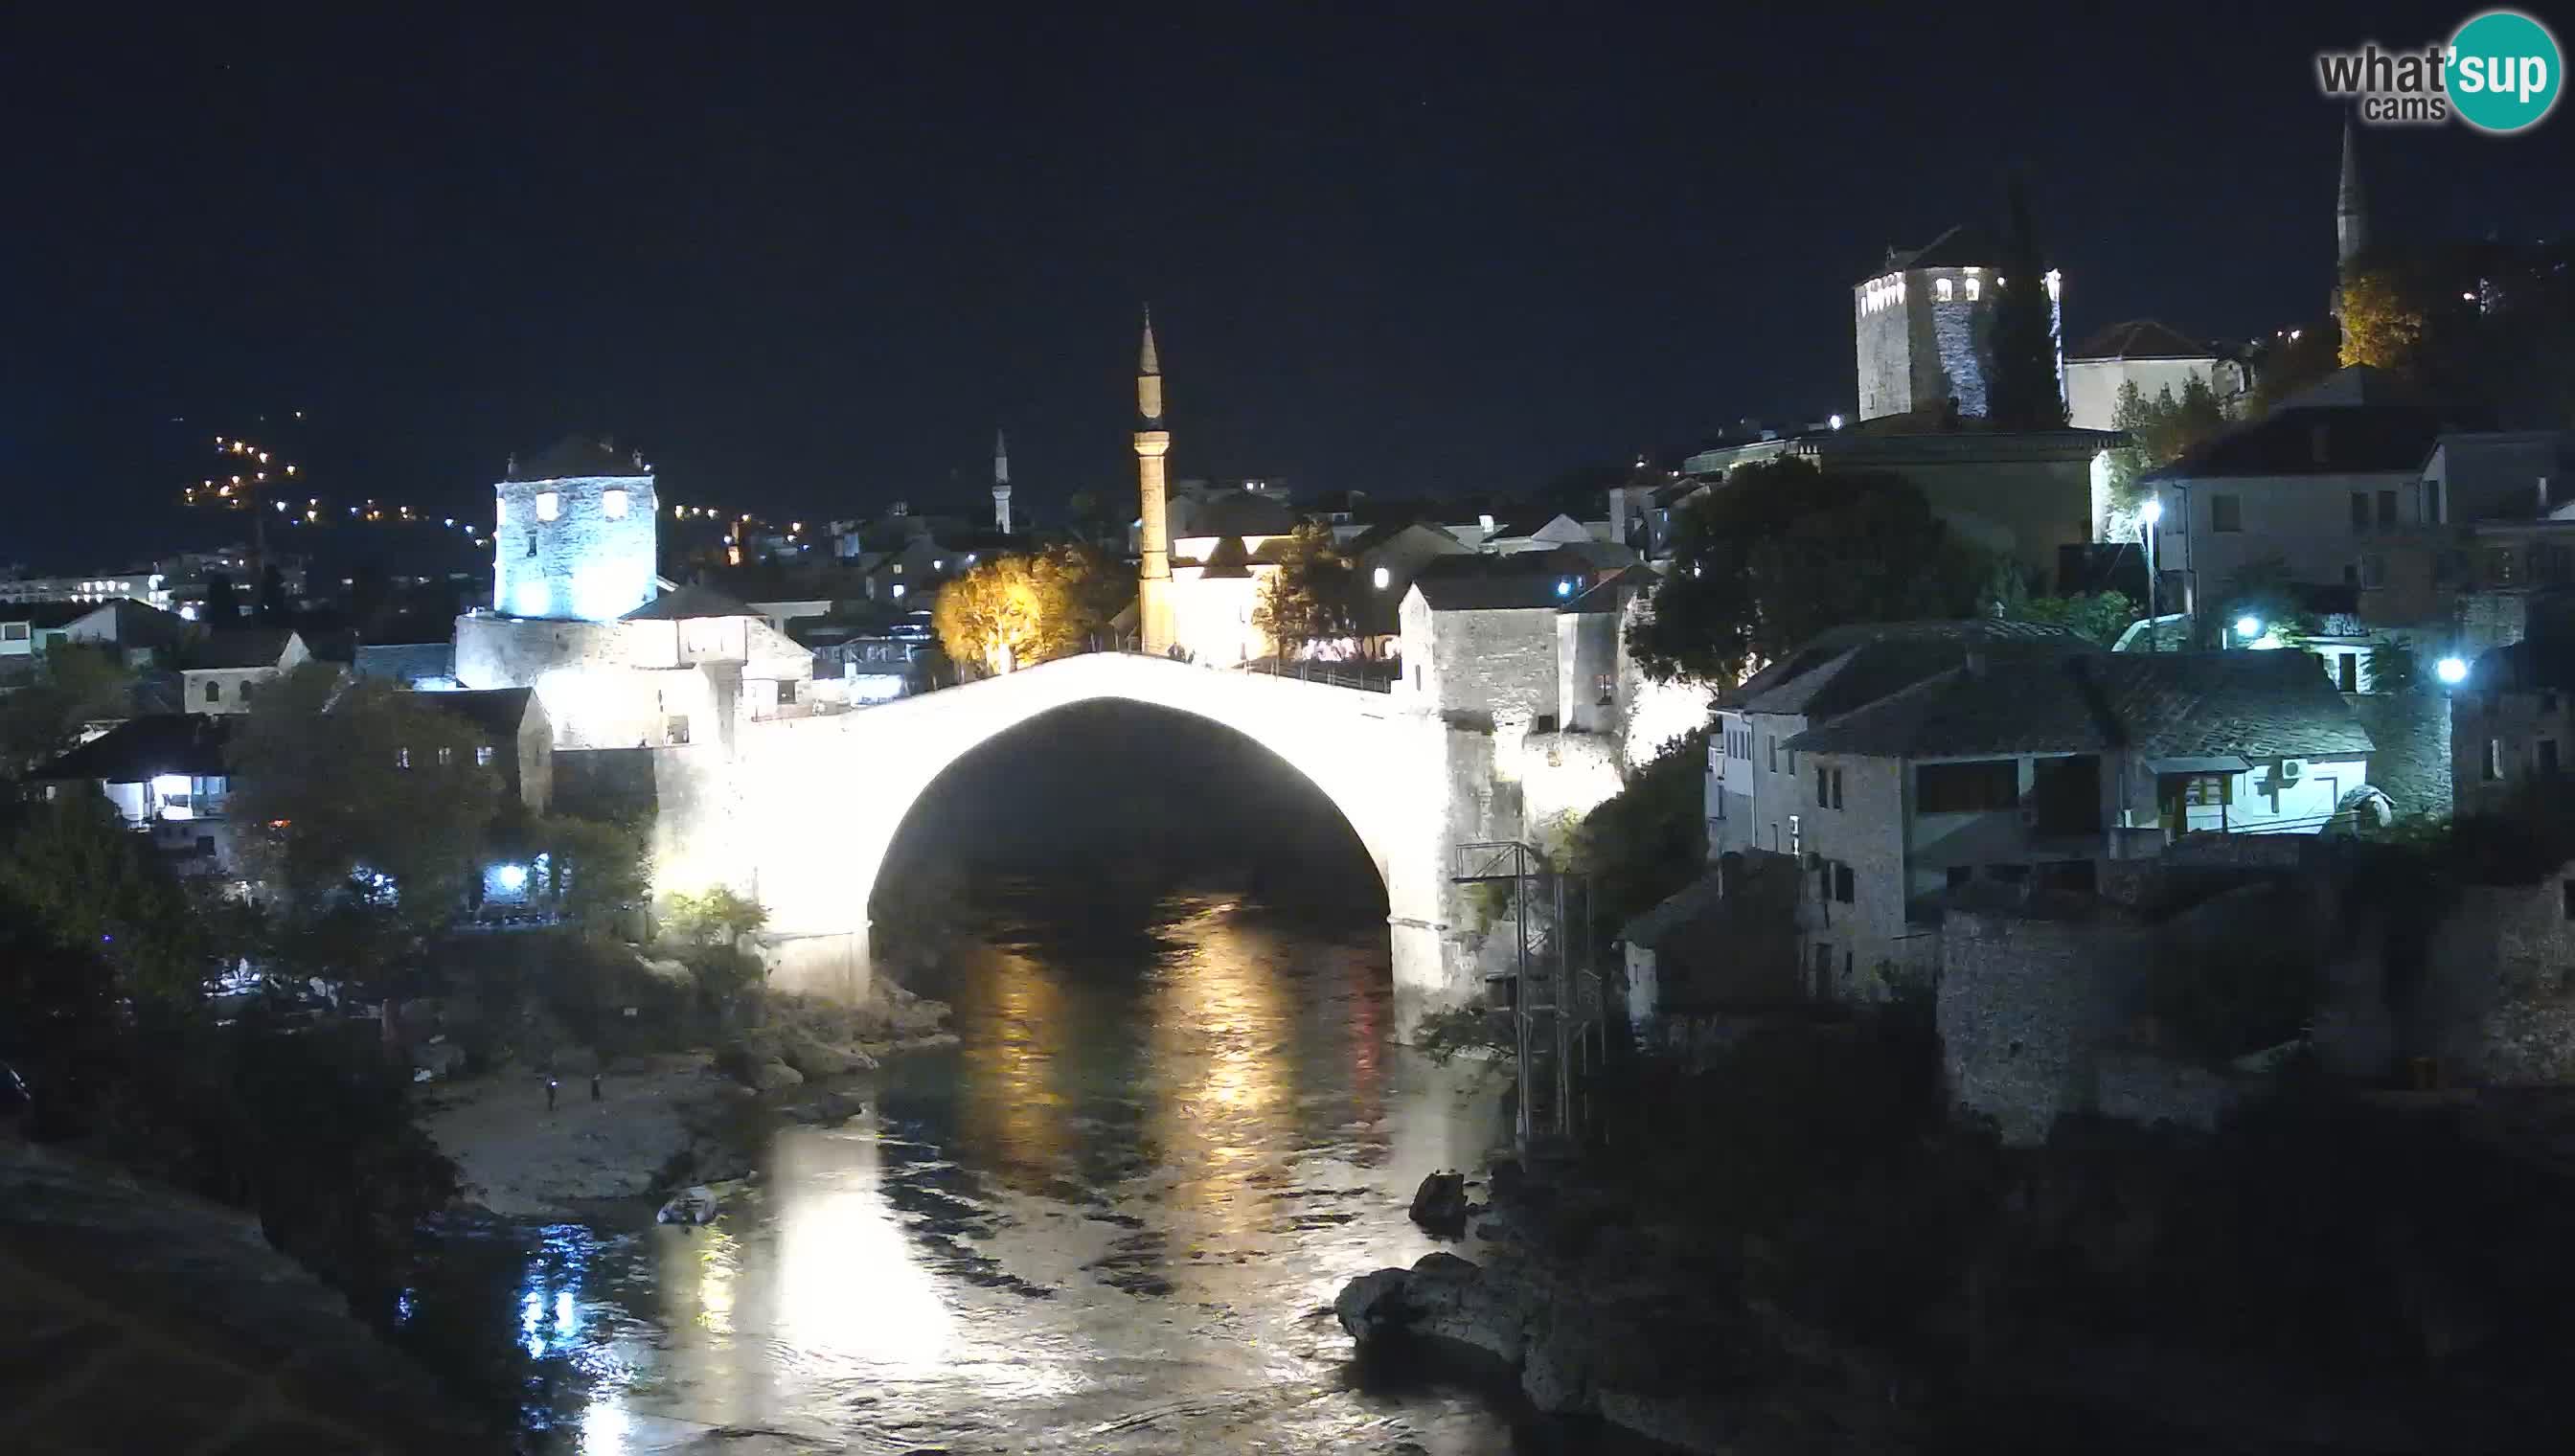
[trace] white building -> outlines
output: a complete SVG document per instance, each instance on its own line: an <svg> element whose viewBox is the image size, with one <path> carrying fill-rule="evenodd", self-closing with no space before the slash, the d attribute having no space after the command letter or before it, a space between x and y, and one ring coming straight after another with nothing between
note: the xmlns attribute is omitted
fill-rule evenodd
<svg viewBox="0 0 2575 1456"><path fill-rule="evenodd" d="M2207 387L2221 404L2242 394L2245 382L2240 364L2221 358L2214 347L2153 320L2132 320L2104 327L2067 352L2063 371L2069 424L2077 429L2114 430L2118 398L2123 387L2134 384L2142 401L2151 404L2167 391L2177 402L2193 380Z"/></svg>
<svg viewBox="0 0 2575 1456"><path fill-rule="evenodd" d="M212 631L186 649L181 659L184 709L190 713L212 715L247 713L260 687L311 660L311 655L299 634L286 628L233 628Z"/></svg>
<svg viewBox="0 0 2575 1456"><path fill-rule="evenodd" d="M139 832L182 873L236 875L241 871L232 826L227 814L230 780L224 754L231 725L225 717L196 714L162 714L130 719L39 769L35 776L54 781L61 791L98 791L113 804L125 825Z"/></svg>

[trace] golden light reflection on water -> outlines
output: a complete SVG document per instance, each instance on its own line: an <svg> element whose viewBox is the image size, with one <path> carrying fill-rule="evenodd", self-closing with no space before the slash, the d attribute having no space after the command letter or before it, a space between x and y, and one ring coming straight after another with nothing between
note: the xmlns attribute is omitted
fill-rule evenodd
<svg viewBox="0 0 2575 1456"><path fill-rule="evenodd" d="M901 1378L926 1376L945 1369L955 1356L956 1323L934 1276L882 1191L882 1146L875 1138L786 1138L778 1144L773 1181L802 1191L773 1210L777 1240L774 1337L794 1347L828 1352L835 1360L860 1362L879 1375Z"/></svg>
<svg viewBox="0 0 2575 1456"><path fill-rule="evenodd" d="M1148 995L1148 1078L1167 1094L1150 1099L1147 1129L1164 1151L1165 1172L1175 1175L1169 1198L1201 1216L1200 1237L1251 1234L1260 1228L1267 1209L1253 1183L1265 1150L1294 1136L1293 1059L1283 1044L1292 1029L1291 1002L1278 968L1264 961L1265 939L1245 929L1221 907L1191 920L1192 948L1158 973Z"/></svg>
<svg viewBox="0 0 2575 1456"><path fill-rule="evenodd" d="M1053 971L1020 954L1004 952L995 957L992 997L995 1011L991 1036L968 1042L961 1050L960 1112L964 1130L978 1141L1003 1175L1021 1186L1036 1186L1060 1175L1074 1151L1072 1089L1062 1083L1065 1059L1058 1052L1074 1031L1067 1023L1067 998Z"/></svg>

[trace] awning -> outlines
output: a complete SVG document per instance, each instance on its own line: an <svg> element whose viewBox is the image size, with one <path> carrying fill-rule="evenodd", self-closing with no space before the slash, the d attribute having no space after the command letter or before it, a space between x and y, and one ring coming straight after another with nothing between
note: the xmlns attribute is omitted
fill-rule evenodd
<svg viewBox="0 0 2575 1456"><path fill-rule="evenodd" d="M2230 773L2248 771L2251 764L2239 755L2211 755L2147 759L2147 766L2156 773Z"/></svg>

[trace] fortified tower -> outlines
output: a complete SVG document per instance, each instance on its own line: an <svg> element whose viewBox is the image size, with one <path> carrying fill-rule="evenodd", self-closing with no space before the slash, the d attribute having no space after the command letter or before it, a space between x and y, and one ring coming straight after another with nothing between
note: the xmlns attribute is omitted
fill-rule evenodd
<svg viewBox="0 0 2575 1456"><path fill-rule="evenodd" d="M994 463L994 480L992 491L995 513L996 529L1004 536L1012 532L1011 500L1012 496L1006 436L1004 432L997 430Z"/></svg>
<svg viewBox="0 0 2575 1456"><path fill-rule="evenodd" d="M493 610L511 617L609 622L646 604L655 598L658 508L654 476L639 452L621 458L608 443L570 436L523 466L514 459L497 489Z"/></svg>
<svg viewBox="0 0 2575 1456"><path fill-rule="evenodd" d="M1157 348L1149 308L1145 314L1137 384L1139 422L1134 445L1139 459L1140 501L1139 626L1143 653L1153 656L1167 656L1176 642L1166 503L1166 460L1172 439L1163 426L1164 400Z"/></svg>

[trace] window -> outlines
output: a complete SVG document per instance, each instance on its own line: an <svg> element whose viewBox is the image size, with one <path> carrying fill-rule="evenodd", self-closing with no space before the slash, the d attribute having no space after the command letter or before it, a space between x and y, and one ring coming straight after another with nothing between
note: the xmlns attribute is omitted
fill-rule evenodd
<svg viewBox="0 0 2575 1456"><path fill-rule="evenodd" d="M2575 879L2561 881L2562 912L2565 919L2575 920Z"/></svg>
<svg viewBox="0 0 2575 1456"><path fill-rule="evenodd" d="M1855 896L1855 877L1851 865L1837 861L1833 866L1834 900L1843 903L1853 903Z"/></svg>
<svg viewBox="0 0 2575 1456"><path fill-rule="evenodd" d="M478 766L490 766L494 758L494 747L488 743L477 746L475 753L475 761Z"/></svg>
<svg viewBox="0 0 2575 1456"><path fill-rule="evenodd" d="M452 766L454 761L454 751L452 746L442 745L437 750L437 758L440 766Z"/></svg>
<svg viewBox="0 0 2575 1456"><path fill-rule="evenodd" d="M1612 706L1614 702L1615 674L1600 674L1598 678L1598 706Z"/></svg>
<svg viewBox="0 0 2575 1456"><path fill-rule="evenodd" d="M1777 741L1773 734L1766 739L1766 743L1769 771L1776 773L1779 767Z"/></svg>
<svg viewBox="0 0 2575 1456"><path fill-rule="evenodd" d="M536 536L532 533L527 536L524 552L524 557L533 558L538 555L538 546Z"/></svg>
<svg viewBox="0 0 2575 1456"><path fill-rule="evenodd" d="M558 519L560 508L560 495L556 492L539 492L535 498L535 517L540 522L550 522Z"/></svg>
<svg viewBox="0 0 2575 1456"><path fill-rule="evenodd" d="M395 758L398 768L408 769L412 766L408 746L399 746L396 751Z"/></svg>
<svg viewBox="0 0 2575 1456"><path fill-rule="evenodd" d="M1787 816L1788 845L1787 850L1792 857L1802 857L1802 815L1792 814Z"/></svg>
<svg viewBox="0 0 2575 1456"><path fill-rule="evenodd" d="M603 515L609 520L620 520L626 518L629 508L629 493L622 489L607 489L602 496Z"/></svg>
<svg viewBox="0 0 2575 1456"><path fill-rule="evenodd" d="M1941 302L1947 302L1952 301L1953 293L1953 282L1945 277L1935 281L1935 300Z"/></svg>
<svg viewBox="0 0 2575 1456"><path fill-rule="evenodd" d="M2426 524L2440 524L2443 518L2442 503L2442 483L2437 480L2424 482L2423 516Z"/></svg>
<svg viewBox="0 0 2575 1456"><path fill-rule="evenodd" d="M2211 807L2231 804L2231 789L2234 775L2228 773L2164 774L2162 785L2162 797L2169 803L2176 803L2185 807Z"/></svg>
<svg viewBox="0 0 2575 1456"><path fill-rule="evenodd" d="M247 704L253 699L259 685L255 682L247 681L240 686L239 699L242 703Z"/></svg>
<svg viewBox="0 0 2575 1456"><path fill-rule="evenodd" d="M2383 529L2394 528L2398 523L2397 492L2393 490L2381 490L2376 493L2376 513L2377 525Z"/></svg>
<svg viewBox="0 0 2575 1456"><path fill-rule="evenodd" d="M1971 276L1964 280L1964 293L1967 301L1974 302L1980 298L1981 286L1981 279Z"/></svg>
<svg viewBox="0 0 2575 1456"><path fill-rule="evenodd" d="M684 715L673 715L666 720L666 741L671 744L684 745L690 741L689 719Z"/></svg>
<svg viewBox="0 0 2575 1456"><path fill-rule="evenodd" d="M29 640L30 625L25 623L0 624L0 641L15 642L25 642Z"/></svg>
<svg viewBox="0 0 2575 1456"><path fill-rule="evenodd" d="M2015 807L2018 797L2018 763L2012 759L1925 764L1916 769L1916 812L1924 813L1997 811Z"/></svg>
<svg viewBox="0 0 2575 1456"><path fill-rule="evenodd" d="M2367 532L2371 524L2370 499L2366 492L2351 492L2349 496L2351 524L2354 532Z"/></svg>
<svg viewBox="0 0 2575 1456"><path fill-rule="evenodd" d="M2558 743L2553 739L2541 739L2536 742L2537 772L2545 776L2555 776L2560 770Z"/></svg>
<svg viewBox="0 0 2575 1456"><path fill-rule="evenodd" d="M2485 744L2481 769L2481 778L2485 781L2498 781L2502 776L2502 744L2500 739L2490 737Z"/></svg>
<svg viewBox="0 0 2575 1456"><path fill-rule="evenodd" d="M219 681L210 679L205 683L203 698L205 702L210 704L222 702L221 685Z"/></svg>
<svg viewBox="0 0 2575 1456"><path fill-rule="evenodd" d="M1826 768L1819 766L1814 769L1815 781L1815 804L1819 807L1829 806L1828 781L1828 773Z"/></svg>
<svg viewBox="0 0 2575 1456"><path fill-rule="evenodd" d="M798 686L796 682L788 680L781 680L778 685L778 701L783 706L794 706L798 700Z"/></svg>
<svg viewBox="0 0 2575 1456"><path fill-rule="evenodd" d="M1843 806L1843 771L1837 767L1830 771L1830 806L1840 810Z"/></svg>
<svg viewBox="0 0 2575 1456"><path fill-rule="evenodd" d="M2212 494L2210 498L2210 515L2211 531L2221 533L2238 533L2242 530L2240 514L2240 498L2236 496Z"/></svg>
<svg viewBox="0 0 2575 1456"><path fill-rule="evenodd" d="M2356 694L2360 691L2358 678L2359 656L2355 653L2346 653L2337 657L2338 679L2337 685L2338 691L2347 694Z"/></svg>

